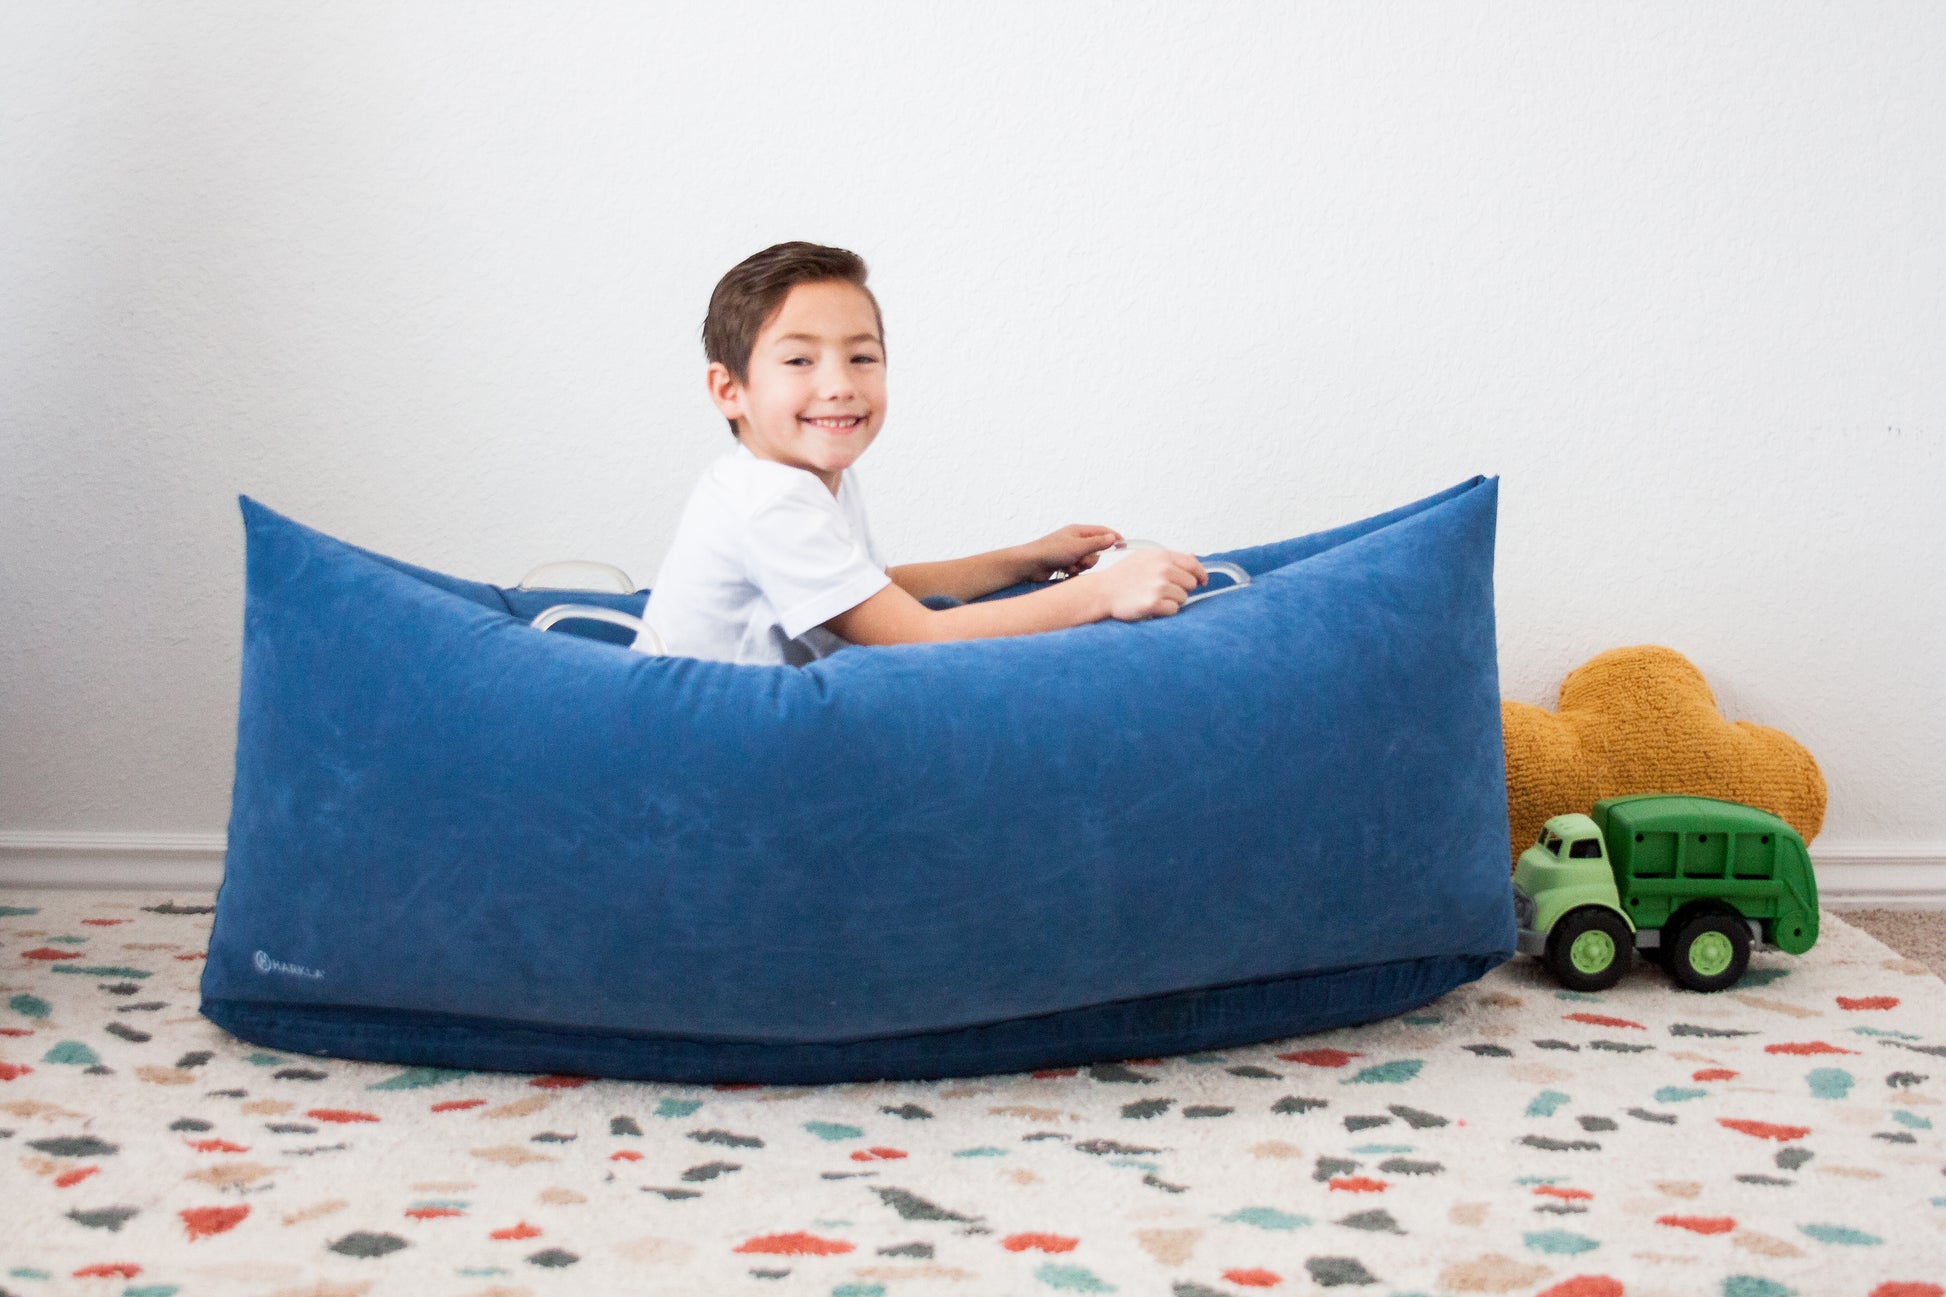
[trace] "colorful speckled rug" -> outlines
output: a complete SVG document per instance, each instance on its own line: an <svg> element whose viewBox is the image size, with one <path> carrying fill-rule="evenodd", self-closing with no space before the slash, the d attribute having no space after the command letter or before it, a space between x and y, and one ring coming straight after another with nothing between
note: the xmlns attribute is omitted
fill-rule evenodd
<svg viewBox="0 0 1946 1297"><path fill-rule="evenodd" d="M1679 992L1647 964L1602 996L1563 993L1521 959L1417 1012L1377 1024L1216 1053L969 1080L799 1088L662 1085L392 1067L272 1054L228 1036L195 1013L210 898L48 891L0 898L0 1290L7 1294L195 1295L456 1294L787 1293L839 1297L1115 1293L1193 1297L1261 1293L1638 1295L1940 1297L1946 1278L1946 983L1830 915L1819 947L1803 958L1759 954L1741 987L1712 997Z"/></svg>

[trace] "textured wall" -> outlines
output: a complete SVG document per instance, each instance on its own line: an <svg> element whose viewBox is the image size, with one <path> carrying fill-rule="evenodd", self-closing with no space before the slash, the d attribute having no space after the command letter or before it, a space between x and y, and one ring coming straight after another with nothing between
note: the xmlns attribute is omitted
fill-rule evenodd
<svg viewBox="0 0 1946 1297"><path fill-rule="evenodd" d="M795 5L87 4L17 2L0 11L0 830L221 830L227 814L241 607L240 491L344 538L447 571L508 583L545 558L600 556L650 581L692 478L729 440L704 393L698 327L714 279L743 255L788 237L842 244L865 255L887 316L891 418L861 470L882 544L895 561L953 555L1089 520L1207 550L1338 524L1483 472L1502 474L1500 645L1507 696L1547 704L1565 671L1611 645L1667 643L1700 665L1731 716L1783 726L1811 747L1831 782L1826 843L1939 844L1946 793L1946 523L1946 8L1931 4L1563 5Z"/></svg>

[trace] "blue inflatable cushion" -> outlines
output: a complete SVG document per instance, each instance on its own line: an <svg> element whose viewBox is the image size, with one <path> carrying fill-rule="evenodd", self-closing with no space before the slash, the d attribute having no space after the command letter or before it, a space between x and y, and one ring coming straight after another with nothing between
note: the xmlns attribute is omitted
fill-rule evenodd
<svg viewBox="0 0 1946 1297"><path fill-rule="evenodd" d="M676 1081L805 1083L1009 1072L1219 1048L1376 1019L1421 1005L1508 959L1515 945L1491 589L1497 480L1479 478L1391 512L1320 534L1217 555L1251 572L1253 583L1167 618L960 643L846 649L800 669L637 655L602 622L542 633L526 622L548 604L593 601L639 613L647 593L521 591L450 577L342 543L242 496L248 565L235 777L226 862L202 984L202 1013L244 1040L284 1050L406 1064Z"/></svg>

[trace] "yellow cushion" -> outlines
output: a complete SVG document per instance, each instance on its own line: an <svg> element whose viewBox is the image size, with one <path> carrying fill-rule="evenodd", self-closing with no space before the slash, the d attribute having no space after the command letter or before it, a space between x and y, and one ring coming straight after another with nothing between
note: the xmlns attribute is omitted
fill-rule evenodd
<svg viewBox="0 0 1946 1297"><path fill-rule="evenodd" d="M1827 796L1826 784L1814 759L1802 745L1776 728L1725 720L1701 672L1680 654L1663 646L1634 646L1606 651L1566 675L1555 712L1513 701L1502 701L1511 837L1514 857L1535 840L1544 821L1555 814L1587 810L1602 797L1661 792L1708 796L1745 803L1779 815L1809 843L1822 826Z"/></svg>

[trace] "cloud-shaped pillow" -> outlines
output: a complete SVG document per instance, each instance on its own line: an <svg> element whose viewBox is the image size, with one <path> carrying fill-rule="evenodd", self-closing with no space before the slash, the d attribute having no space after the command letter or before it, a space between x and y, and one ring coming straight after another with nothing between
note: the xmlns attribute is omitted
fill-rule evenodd
<svg viewBox="0 0 1946 1297"><path fill-rule="evenodd" d="M1551 815L1587 810L1600 798L1650 792L1666 792L1715 797L1755 806L1780 816L1808 842L1821 829L1827 798L1826 784L1813 757L1801 744L1777 729L1724 718L1702 673L1682 655L1663 646L1634 646L1606 651L1566 675L1555 712L1513 701L1502 701L1511 843L1516 859Z"/></svg>

